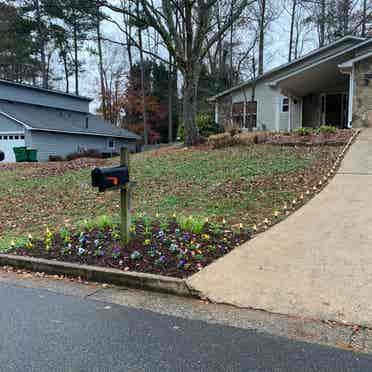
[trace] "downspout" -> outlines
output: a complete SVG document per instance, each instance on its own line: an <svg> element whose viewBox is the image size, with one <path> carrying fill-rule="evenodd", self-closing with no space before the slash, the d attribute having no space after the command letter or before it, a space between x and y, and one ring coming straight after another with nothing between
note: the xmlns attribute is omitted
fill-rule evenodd
<svg viewBox="0 0 372 372"><path fill-rule="evenodd" d="M219 125L219 113L218 100L216 100L215 103L215 123Z"/></svg>
<svg viewBox="0 0 372 372"><path fill-rule="evenodd" d="M349 129L352 128L353 108L354 87L354 82L355 70L354 65L353 63L351 72L349 75L349 92L348 111L348 127Z"/></svg>

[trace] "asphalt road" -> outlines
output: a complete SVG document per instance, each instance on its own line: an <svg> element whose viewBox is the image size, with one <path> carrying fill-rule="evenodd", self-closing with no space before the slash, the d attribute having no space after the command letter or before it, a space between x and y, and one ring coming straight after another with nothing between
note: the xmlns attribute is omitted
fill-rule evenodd
<svg viewBox="0 0 372 372"><path fill-rule="evenodd" d="M0 283L0 372L49 372L54 371L73 372L118 371L122 372L155 371L169 372L188 371L224 372L237 371L251 372L266 371L364 371L372 371L372 357L339 349L292 341L286 339L255 331L211 324L195 320L191 320L161 315L148 311L99 302L83 298L57 294L44 290L26 288Z"/></svg>

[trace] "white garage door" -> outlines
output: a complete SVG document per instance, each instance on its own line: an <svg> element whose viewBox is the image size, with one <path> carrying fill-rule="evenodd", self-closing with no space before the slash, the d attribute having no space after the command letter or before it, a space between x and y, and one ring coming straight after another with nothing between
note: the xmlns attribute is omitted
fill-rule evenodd
<svg viewBox="0 0 372 372"><path fill-rule="evenodd" d="M3 162L14 162L16 161L15 156L13 149L13 147L25 146L24 134L0 134L0 151L4 152L5 156L5 158Z"/></svg>

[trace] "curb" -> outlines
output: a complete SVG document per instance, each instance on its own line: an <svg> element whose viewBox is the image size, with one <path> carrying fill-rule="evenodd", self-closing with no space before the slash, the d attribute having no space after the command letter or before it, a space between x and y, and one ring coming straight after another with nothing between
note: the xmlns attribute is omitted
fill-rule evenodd
<svg viewBox="0 0 372 372"><path fill-rule="evenodd" d="M8 254L0 254L0 266L11 266L20 269L25 269L37 272L42 272L52 275L65 275L71 277L79 277L84 280L140 289L149 290L186 297L194 297L196 294L189 287L184 279L175 278L152 274L131 272L126 272L116 269L86 265L82 265L38 258L12 255Z"/></svg>

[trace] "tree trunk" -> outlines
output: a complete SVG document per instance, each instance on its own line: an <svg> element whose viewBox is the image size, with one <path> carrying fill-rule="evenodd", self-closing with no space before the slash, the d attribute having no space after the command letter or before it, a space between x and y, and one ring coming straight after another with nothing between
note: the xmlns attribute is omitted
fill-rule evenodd
<svg viewBox="0 0 372 372"><path fill-rule="evenodd" d="M140 65L140 72L141 82L142 98L143 114L144 136L144 144L146 145L149 143L148 126L147 112L146 97L145 85L144 66L144 58L143 54L142 37L142 32L141 27L138 27L138 39L139 43ZM137 15L139 15L139 8L137 4Z"/></svg>
<svg viewBox="0 0 372 372"><path fill-rule="evenodd" d="M259 33L259 58L258 75L260 76L263 74L264 70L264 40L265 28L266 8L266 0L261 0L261 12L260 16Z"/></svg>
<svg viewBox="0 0 372 372"><path fill-rule="evenodd" d="M321 0L321 13L319 21L319 46L321 47L325 45L325 32L326 14L326 0Z"/></svg>
<svg viewBox="0 0 372 372"><path fill-rule="evenodd" d="M294 27L296 15L297 0L291 0L293 1L292 5L291 20L290 32L289 47L288 61L290 62L292 61L293 49L294 28Z"/></svg>
<svg viewBox="0 0 372 372"><path fill-rule="evenodd" d="M45 49L45 45L44 32L41 17L40 5L39 0L35 0L36 16L38 29L39 37L39 44L41 61L42 83L42 87L46 89L48 88L48 82L47 63Z"/></svg>
<svg viewBox="0 0 372 372"><path fill-rule="evenodd" d="M69 93L69 74L68 69L67 58L66 54L63 54L62 59L63 57L64 70L66 85L66 93Z"/></svg>
<svg viewBox="0 0 372 372"><path fill-rule="evenodd" d="M173 141L173 87L174 83L173 78L173 71L172 58L170 54L169 56L169 63L168 84L168 143L172 143Z"/></svg>
<svg viewBox="0 0 372 372"><path fill-rule="evenodd" d="M366 37L367 35L367 24L368 20L367 13L367 0L364 0L363 3L363 7L362 24L362 30L361 35L362 33L362 37Z"/></svg>
<svg viewBox="0 0 372 372"><path fill-rule="evenodd" d="M233 37L234 27L233 22L230 27L230 68L230 87L233 87L234 85L234 79L233 60ZM232 1L231 4L231 8L230 17L232 17L234 1Z"/></svg>
<svg viewBox="0 0 372 372"><path fill-rule="evenodd" d="M101 89L102 105L102 109L103 119L107 119L106 98L104 79L103 72L103 63L102 42L101 37L100 22L99 7L97 4L97 16L96 23L97 43L98 51L99 63L99 67L100 81Z"/></svg>
<svg viewBox="0 0 372 372"><path fill-rule="evenodd" d="M198 67L194 66L187 71L183 74L184 81L183 104L183 113L184 135L184 141L185 145L189 146L193 145L198 144L200 140L198 130L196 123L197 107L197 89L199 77Z"/></svg>
<svg viewBox="0 0 372 372"><path fill-rule="evenodd" d="M77 27L75 23L73 31L74 45L74 56L75 76L75 94L78 95L79 95L79 71L78 52L78 42L77 37L78 39L77 32Z"/></svg>

